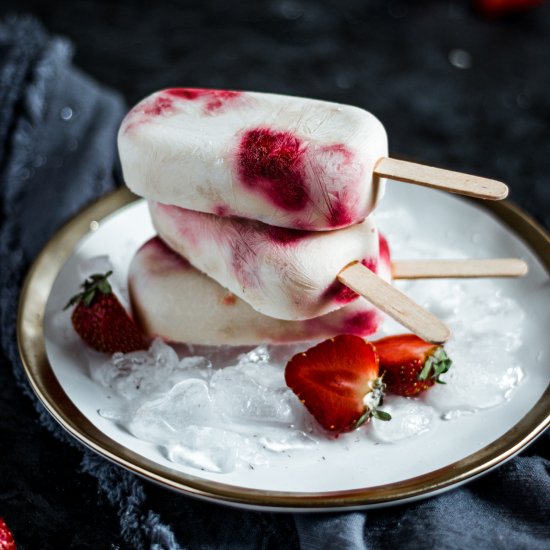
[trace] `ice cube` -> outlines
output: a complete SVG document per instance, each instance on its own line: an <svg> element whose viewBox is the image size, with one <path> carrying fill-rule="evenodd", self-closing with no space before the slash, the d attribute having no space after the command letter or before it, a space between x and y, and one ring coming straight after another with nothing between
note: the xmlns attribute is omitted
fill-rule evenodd
<svg viewBox="0 0 550 550"><path fill-rule="evenodd" d="M426 395L426 403L435 407L445 419L457 417L452 411L473 411L493 407L509 399L514 389L520 384L524 377L523 371L514 353L517 342L506 329L507 320L503 317L501 326L497 319L492 319L493 325L486 325L483 321L478 325L472 320L472 332L464 332L459 342L453 341L447 346L449 355L453 361L452 367L442 378L447 384L434 386ZM516 330L515 337L521 341L521 333ZM493 327L495 326L505 332L499 334ZM486 345L487 341L491 341L491 346Z"/></svg>
<svg viewBox="0 0 550 550"><path fill-rule="evenodd" d="M281 376L277 368L269 365L256 365L256 373L250 365L243 366L229 367L217 371L212 377L210 385L213 399L216 407L222 414L236 421L244 421L291 424L295 420L294 409L296 398L288 388L278 382L274 389L272 380ZM262 381L265 376L265 385Z"/></svg>
<svg viewBox="0 0 550 550"><path fill-rule="evenodd" d="M286 383L284 377L284 370L271 364L266 364L248 363L240 362L238 366L234 368L244 376L258 385L269 389L282 391L287 389Z"/></svg>
<svg viewBox="0 0 550 550"><path fill-rule="evenodd" d="M514 390L521 382L524 375L518 358L514 355L523 343L523 331L525 312L515 300L505 295L494 282L477 280L456 282L443 280L437 282L437 292L432 284L424 286L417 284L411 287L411 296L439 316L453 328L453 338L446 346L447 352L453 362L452 369L441 378L448 384L437 385L426 394L426 403L435 407L443 418L447 419L460 417L459 411L470 412L498 405L508 399Z"/></svg>
<svg viewBox="0 0 550 550"><path fill-rule="evenodd" d="M392 415L391 421L383 421L373 418L371 421L372 425L370 431L373 437L379 441L386 443L391 443L417 436L427 431L432 423L434 415L432 408L428 406L416 399L409 399L401 397L394 397L386 400L382 409Z"/></svg>
<svg viewBox="0 0 550 550"><path fill-rule="evenodd" d="M213 423L213 413L212 404L207 384L204 380L196 379L187 379L175 385L168 393L157 399L147 401L138 406L128 424L129 431L138 438L159 443L164 443L168 440L181 437L191 425L200 426Z"/></svg>
<svg viewBox="0 0 550 550"><path fill-rule="evenodd" d="M247 353L243 354L239 357L238 365L257 364L265 364L269 363L270 355L266 345L260 345Z"/></svg>
<svg viewBox="0 0 550 550"><path fill-rule="evenodd" d="M92 377L104 386L110 388L118 395L127 399L131 399L143 394L148 394L166 385L168 378L177 367L179 360L174 350L159 340L155 340L148 351L137 351L125 354L121 353L114 353L110 360L98 366L92 366Z"/></svg>
<svg viewBox="0 0 550 550"><path fill-rule="evenodd" d="M524 377L524 372L518 364L503 369L498 357L492 357L488 351L484 353L480 351L476 356L474 352L469 358L460 353L454 360L452 369L444 376L445 385L436 385L426 394L426 403L434 407L441 413L442 417L448 418L456 416L448 414L454 410L472 411L493 407L509 399L514 389L520 384Z"/></svg>
<svg viewBox="0 0 550 550"><path fill-rule="evenodd" d="M237 434L216 428L208 427L189 426L180 433L178 439L171 442L166 446L168 459L174 462L211 472L220 473L226 473L234 470L237 462L238 450L242 443L241 437Z"/></svg>
<svg viewBox="0 0 550 550"><path fill-rule="evenodd" d="M191 356L189 357L185 357L180 360L178 367L178 376L186 377L199 378L206 380L210 378L213 372L211 362L204 357L200 356Z"/></svg>

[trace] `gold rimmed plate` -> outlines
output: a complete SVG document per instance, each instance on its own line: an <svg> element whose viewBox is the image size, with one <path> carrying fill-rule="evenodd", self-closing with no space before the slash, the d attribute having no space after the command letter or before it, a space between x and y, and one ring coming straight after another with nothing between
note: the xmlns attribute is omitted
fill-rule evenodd
<svg viewBox="0 0 550 550"><path fill-rule="evenodd" d="M97 414L98 406L108 404L106 393L89 376L81 347L55 340L57 308L77 286L80 275L76 267L82 261L99 254L109 254L120 274L126 271L132 254L152 233L145 205L125 190L120 190L104 198L78 215L53 237L32 266L22 291L18 322L18 339L23 364L33 389L52 416L74 437L103 456L144 477L186 494L209 500L252 509L296 511L350 510L395 504L433 495L459 485L497 466L518 452L543 431L550 421L550 343L543 335L550 323L550 239L547 233L511 203L474 204L457 197L428 190L391 186L378 215L381 227L388 224L384 209L405 204L409 221L396 228L386 227L387 233L413 231L434 247L450 241L472 255L478 250L496 256L521 256L530 263L529 276L521 281L498 281L498 291L520 303L527 315L521 348L516 353L521 359L525 379L510 396L497 406L438 425L437 433L419 436L393 445L381 445L367 455L360 446L345 450L327 441L316 454L304 454L283 464L225 474L214 474L173 464L153 445L140 441ZM412 214L429 203L434 216L417 220ZM410 457L405 466L401 456Z"/></svg>

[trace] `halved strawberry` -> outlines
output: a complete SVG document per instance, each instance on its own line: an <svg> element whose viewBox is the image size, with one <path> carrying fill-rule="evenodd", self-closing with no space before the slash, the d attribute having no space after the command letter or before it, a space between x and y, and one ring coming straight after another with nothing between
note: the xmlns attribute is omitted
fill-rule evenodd
<svg viewBox="0 0 550 550"><path fill-rule="evenodd" d="M74 329L87 344L94 349L104 353L127 352L148 349L147 342L135 324L112 291L111 285L106 279L112 274L111 270L105 274L93 274L81 285L84 291L72 297L65 309L76 303L71 319Z"/></svg>
<svg viewBox="0 0 550 550"><path fill-rule="evenodd" d="M388 420L392 417L376 408L382 403L384 384L378 374L378 359L373 345L358 336L348 335L340 335L322 342L306 351L293 356L288 363L285 370L285 379L287 384L321 425L328 430L338 432L350 431L358 427L371 417Z"/></svg>
<svg viewBox="0 0 550 550"><path fill-rule="evenodd" d="M413 334L403 334L383 338L373 343L379 358L380 371L384 379L388 392L408 397L417 395L437 383L444 383L439 377L451 367L452 361L447 355L443 347L425 341Z"/></svg>

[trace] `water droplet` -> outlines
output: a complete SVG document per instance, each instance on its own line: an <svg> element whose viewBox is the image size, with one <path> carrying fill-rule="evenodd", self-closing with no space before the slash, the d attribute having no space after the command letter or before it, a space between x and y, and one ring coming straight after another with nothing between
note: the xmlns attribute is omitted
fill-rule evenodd
<svg viewBox="0 0 550 550"><path fill-rule="evenodd" d="M348 72L340 72L336 77L336 83L339 88L344 89L350 89L355 85L355 80L352 73Z"/></svg>
<svg viewBox="0 0 550 550"><path fill-rule="evenodd" d="M67 121L71 120L73 116L73 111L71 107L67 106L66 106L62 108L60 112L60 116L62 120Z"/></svg>
<svg viewBox="0 0 550 550"><path fill-rule="evenodd" d="M70 151L74 151L78 149L79 143L77 139L75 138L71 138L68 144L68 150Z"/></svg>
<svg viewBox="0 0 550 550"><path fill-rule="evenodd" d="M303 14L304 10L302 5L300 3L293 0L284 0L278 4L278 10L283 17L290 20L294 20L300 18Z"/></svg>
<svg viewBox="0 0 550 550"><path fill-rule="evenodd" d="M450 63L455 67L459 69L467 69L471 68L472 64L472 58L470 53L464 50L460 49L454 49L449 52L448 58Z"/></svg>
<svg viewBox="0 0 550 550"><path fill-rule="evenodd" d="M47 160L47 157L44 155L40 154L36 156L34 165L36 166L34 167L40 167L46 164Z"/></svg>
<svg viewBox="0 0 550 550"><path fill-rule="evenodd" d="M471 241L474 243L479 243L481 240L481 235L477 233L476 233L471 236Z"/></svg>
<svg viewBox="0 0 550 550"><path fill-rule="evenodd" d="M21 170L20 174L20 178L23 180L27 180L30 176L30 170L26 168L25 168Z"/></svg>
<svg viewBox="0 0 550 550"><path fill-rule="evenodd" d="M98 230L100 225L98 221L94 220L90 222L90 230L95 231L97 231Z"/></svg>

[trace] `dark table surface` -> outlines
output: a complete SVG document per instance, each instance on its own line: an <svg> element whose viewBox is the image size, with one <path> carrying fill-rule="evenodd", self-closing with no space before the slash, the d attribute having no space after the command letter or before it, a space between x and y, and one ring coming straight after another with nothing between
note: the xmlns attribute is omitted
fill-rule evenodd
<svg viewBox="0 0 550 550"><path fill-rule="evenodd" d="M550 230L550 4L503 19L482 18L466 1L271 0L151 2L126 0L117 2L83 1L1 0L0 14L29 13L38 17L50 32L70 37L76 48L75 64L101 82L121 92L130 105L156 89L171 86L215 87L289 93L353 104L371 110L387 126L392 154L507 181L511 189L511 198ZM97 490L96 480L79 472L80 453L56 440L36 422L36 414L30 402L15 386L10 369L0 369L0 513L17 534L23 548L123 548L116 513ZM166 491L151 487L150 498L167 522L178 515L166 502ZM274 521L277 528L288 531L289 549L297 544L291 518L281 514ZM238 511L227 510L228 518L238 521Z"/></svg>

